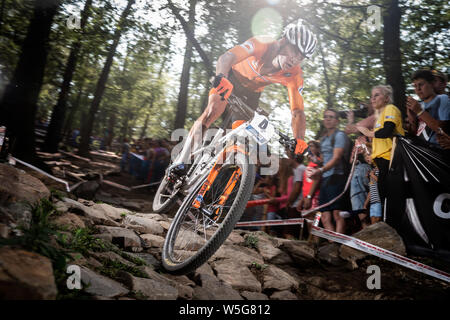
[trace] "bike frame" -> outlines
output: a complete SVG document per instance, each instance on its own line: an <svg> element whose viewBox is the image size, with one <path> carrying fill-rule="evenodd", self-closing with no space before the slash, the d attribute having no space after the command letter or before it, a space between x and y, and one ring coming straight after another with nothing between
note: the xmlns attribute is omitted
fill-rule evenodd
<svg viewBox="0 0 450 320"><path fill-rule="evenodd" d="M249 150L251 153L255 148L257 144L261 145L267 143L274 133L278 133L282 137L284 136L271 125L267 117L268 113L259 108L254 110L249 107L237 96L231 95L229 99L229 104L231 109L242 113L248 117L253 114L250 120L245 122L236 128L223 135L226 132L224 128L219 128L212 140L207 146L204 146L192 153L194 161L180 190L186 196L196 185L200 178L209 174L213 167L219 160L226 148L236 144L243 150ZM262 139L258 137L263 128L255 129L255 125L253 121L256 117L259 121L264 124L264 131L268 132L268 136ZM248 148L242 148L242 139L249 141ZM223 125L225 127L230 123L228 118ZM214 151L219 151L212 155Z"/></svg>

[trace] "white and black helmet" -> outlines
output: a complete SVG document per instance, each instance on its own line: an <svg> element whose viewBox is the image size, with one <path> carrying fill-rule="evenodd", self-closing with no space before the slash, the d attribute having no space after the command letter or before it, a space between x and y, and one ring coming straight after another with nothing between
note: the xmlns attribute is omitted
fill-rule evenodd
<svg viewBox="0 0 450 320"><path fill-rule="evenodd" d="M304 25L300 18L297 22L287 25L284 30L283 35L290 43L298 47L300 51L306 58L310 58L314 52L317 44L317 40L315 35Z"/></svg>

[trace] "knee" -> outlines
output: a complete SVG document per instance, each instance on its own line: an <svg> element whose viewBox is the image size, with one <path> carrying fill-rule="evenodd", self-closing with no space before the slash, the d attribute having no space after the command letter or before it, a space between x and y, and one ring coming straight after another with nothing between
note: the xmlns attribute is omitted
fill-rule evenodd
<svg viewBox="0 0 450 320"><path fill-rule="evenodd" d="M295 109L291 111L292 118L305 118L305 115L303 110L299 109Z"/></svg>

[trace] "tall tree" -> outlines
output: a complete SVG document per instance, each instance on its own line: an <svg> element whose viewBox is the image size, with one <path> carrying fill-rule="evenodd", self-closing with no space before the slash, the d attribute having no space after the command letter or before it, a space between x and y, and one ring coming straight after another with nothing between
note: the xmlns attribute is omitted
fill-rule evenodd
<svg viewBox="0 0 450 320"><path fill-rule="evenodd" d="M130 14L132 5L134 4L135 0L128 0L127 6L122 13L113 37L113 42L109 50L104 66L97 84L93 100L92 101L88 116L86 120L86 130L83 132L80 143L78 153L83 156L89 156L89 148L90 138L93 128L96 114L99 108L101 100L103 96L115 53L126 24L128 15Z"/></svg>
<svg viewBox="0 0 450 320"><path fill-rule="evenodd" d="M185 124L188 101L188 92L190 76L191 62L193 50L192 44L187 37L186 40L186 47L183 66L180 83L180 88L178 98L177 109L174 126L175 129L179 128L183 128ZM188 26L192 33L195 33L194 29L195 27L195 8L198 0L190 0L189 15Z"/></svg>
<svg viewBox="0 0 450 320"><path fill-rule="evenodd" d="M28 32L22 47L20 57L13 76L5 91L2 101L0 110L0 114L6 115L6 123L8 134L11 138L12 154L25 161L36 162L34 124L38 97L42 84L47 58L49 37L54 17L60 5L60 0L35 0L34 6L33 16L28 27Z"/></svg>
<svg viewBox="0 0 450 320"><path fill-rule="evenodd" d="M406 99L405 94L406 88L404 78L402 72L401 53L400 46L401 48L400 33L401 9L400 10L398 0L392 0L387 2L388 6L387 12L383 16L384 27L383 30L383 39L384 37L383 48L384 55L383 64L387 82L394 90L394 104L405 114Z"/></svg>
<svg viewBox="0 0 450 320"><path fill-rule="evenodd" d="M81 36L74 43L69 56L64 74L63 82L60 91L57 104L54 106L43 149L48 152L57 152L59 143L61 140L61 135L67 107L67 99L70 92L71 84L77 63L81 46ZM81 33L83 33L84 28L88 19L90 10L92 5L92 0L86 0L84 8L82 12L80 25L81 29Z"/></svg>

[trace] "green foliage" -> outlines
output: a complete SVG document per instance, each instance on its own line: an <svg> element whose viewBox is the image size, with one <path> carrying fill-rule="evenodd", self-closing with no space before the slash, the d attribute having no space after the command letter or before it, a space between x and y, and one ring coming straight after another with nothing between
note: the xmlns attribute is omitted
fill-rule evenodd
<svg viewBox="0 0 450 320"><path fill-rule="evenodd" d="M73 236L71 240L67 239L64 235L58 238L59 243L70 251L79 252L84 255L89 255L89 251L103 252L109 250L109 244L100 239L92 237L94 231L87 228L79 228L73 231Z"/></svg>
<svg viewBox="0 0 450 320"><path fill-rule="evenodd" d="M257 270L261 271L265 270L268 266L267 264L262 264L262 265L256 262L254 262L251 264L251 268L255 268Z"/></svg>
<svg viewBox="0 0 450 320"><path fill-rule="evenodd" d="M255 249L259 248L258 247L259 238L257 236L250 234L246 237L244 246Z"/></svg>
<svg viewBox="0 0 450 320"><path fill-rule="evenodd" d="M118 261L114 261L109 259L105 261L104 261L102 267L98 268L98 271L102 274L110 278L120 280L120 276L118 274L119 271L124 271L129 273L136 277L143 278L149 278L149 276L143 271L136 267L127 265L122 263Z"/></svg>

